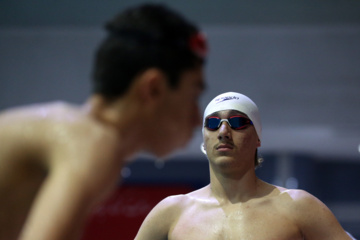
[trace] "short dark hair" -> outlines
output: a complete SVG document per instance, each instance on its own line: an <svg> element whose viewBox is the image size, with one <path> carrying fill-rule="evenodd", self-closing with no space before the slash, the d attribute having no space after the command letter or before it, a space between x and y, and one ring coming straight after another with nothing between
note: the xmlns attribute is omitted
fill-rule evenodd
<svg viewBox="0 0 360 240"><path fill-rule="evenodd" d="M206 50L206 43L196 26L188 21L178 13L161 4L144 4L136 7L130 8L118 15L112 20L106 24L107 36L100 46L96 54L94 66L93 78L94 84L93 89L93 93L97 93L102 95L109 99L118 97L125 93L131 84L133 79L139 74L149 68L155 67L163 71L168 78L170 86L176 87L181 73L185 70L194 68L202 65L204 61L204 53ZM193 39L197 40L194 47Z"/></svg>

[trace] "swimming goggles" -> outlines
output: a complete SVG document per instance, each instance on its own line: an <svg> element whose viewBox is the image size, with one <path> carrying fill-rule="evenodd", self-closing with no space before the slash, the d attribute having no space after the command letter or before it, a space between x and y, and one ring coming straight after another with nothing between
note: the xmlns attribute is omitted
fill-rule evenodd
<svg viewBox="0 0 360 240"><path fill-rule="evenodd" d="M214 131L218 129L221 125L222 122L227 122L231 128L235 130L239 130L245 128L248 124L253 125L253 122L249 119L243 116L233 116L227 119L222 119L218 117L213 116L213 117L206 118L204 127L205 127L209 130Z"/></svg>

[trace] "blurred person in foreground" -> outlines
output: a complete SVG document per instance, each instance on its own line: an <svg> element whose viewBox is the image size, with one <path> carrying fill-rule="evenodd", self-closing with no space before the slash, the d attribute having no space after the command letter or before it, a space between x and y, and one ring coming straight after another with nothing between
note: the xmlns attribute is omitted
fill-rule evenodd
<svg viewBox="0 0 360 240"><path fill-rule="evenodd" d="M156 4L145 4L127 9L106 24L107 35L96 52L93 74L93 92L83 105L79 106L60 101L31 105L4 110L0 115L0 240L7 240L71 240L80 238L84 223L94 207L109 196L117 185L122 167L139 151L149 152L158 157L163 157L174 150L184 146L191 137L193 129L202 123L197 100L204 88L203 70L206 52L206 41L197 27L178 13L165 6Z"/></svg>
<svg viewBox="0 0 360 240"><path fill-rule="evenodd" d="M350 236L346 233L329 209L319 200L310 194L302 190L287 189L269 184L259 179L255 173L255 168L261 163L262 159L258 157L258 149L261 145L261 124L259 111L255 103L245 95L233 92L228 92L215 97L206 107L203 118L203 141L202 150L208 158L210 173L210 184L200 189L184 195L171 196L161 201L149 214L144 221L137 235L136 240L154 239L161 240L193 240L204 239L209 240L228 239L267 240L271 239L282 240L351 240Z"/></svg>

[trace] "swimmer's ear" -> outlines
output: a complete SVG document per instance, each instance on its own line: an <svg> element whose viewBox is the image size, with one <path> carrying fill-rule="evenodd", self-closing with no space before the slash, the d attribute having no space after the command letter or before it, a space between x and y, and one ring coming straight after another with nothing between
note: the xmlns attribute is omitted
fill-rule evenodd
<svg viewBox="0 0 360 240"><path fill-rule="evenodd" d="M151 103L155 101L155 102L162 98L167 88L167 80L165 75L161 70L154 68L150 68L145 71L139 76L138 83L138 94L139 92L141 98L144 103Z"/></svg>
<svg viewBox="0 0 360 240"><path fill-rule="evenodd" d="M258 143L257 147L261 147L261 141L262 140L258 139Z"/></svg>

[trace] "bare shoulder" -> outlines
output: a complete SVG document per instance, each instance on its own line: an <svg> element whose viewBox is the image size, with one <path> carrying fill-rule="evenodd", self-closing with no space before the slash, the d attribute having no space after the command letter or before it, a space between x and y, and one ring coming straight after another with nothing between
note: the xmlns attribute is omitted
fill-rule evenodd
<svg viewBox="0 0 360 240"><path fill-rule="evenodd" d="M0 136L1 142L6 144L2 145L1 157L2 161L15 161L19 159L27 159L38 160L44 157L45 148L49 140L44 137L49 133L47 126L49 121L50 109L54 109L48 105L38 104L33 105L11 108L0 113Z"/></svg>
<svg viewBox="0 0 360 240"><path fill-rule="evenodd" d="M178 194L180 195L175 195L169 196L160 201L157 205L155 209L158 211L178 213L185 207L189 204L190 197L186 194Z"/></svg>
<svg viewBox="0 0 360 240"><path fill-rule="evenodd" d="M183 211L184 211L195 204L197 204L202 197L204 190L200 189L186 194L182 194L169 196L160 201L152 211L152 214L170 216L175 218L181 215Z"/></svg>
<svg viewBox="0 0 360 240"><path fill-rule="evenodd" d="M308 209L322 207L326 207L318 198L308 192L304 190L298 189L290 189L280 188L280 198L284 199L285 200L286 199L291 206L296 208L292 208L295 210L300 210L300 211Z"/></svg>
<svg viewBox="0 0 360 240"><path fill-rule="evenodd" d="M53 103L40 104L36 104L22 107L18 107L4 111L0 115L0 128L2 132L10 134L5 137L17 137L20 133L24 140L31 139L41 142L41 138L50 138L48 140L52 139L52 141L47 141L50 143L56 139L65 138L71 133L73 138L75 134L80 137L82 133L92 134L93 131L89 131L89 129L95 129L96 124L92 123L89 119L82 114L79 107L62 102L51 102Z"/></svg>
<svg viewBox="0 0 360 240"><path fill-rule="evenodd" d="M168 232L169 232L173 224L181 213L185 203L188 198L186 195L175 195L167 197L161 201L152 209L143 222L135 239L137 240L144 239L167 239Z"/></svg>
<svg viewBox="0 0 360 240"><path fill-rule="evenodd" d="M281 187L276 186L275 190L276 194L274 194L277 204L290 213L294 216L303 215L309 212L310 213L316 210L326 208L325 204L324 204L317 198L315 196L304 190L298 189L288 189Z"/></svg>
<svg viewBox="0 0 360 240"><path fill-rule="evenodd" d="M175 195L167 197L158 203L151 211L147 216L139 230L139 231L135 239L137 240L144 239L167 239L168 234L171 230L181 215L194 204L198 198L198 195L201 190L198 190L187 194L183 194Z"/></svg>
<svg viewBox="0 0 360 240"><path fill-rule="evenodd" d="M101 161L112 158L113 150L115 147L115 134L103 127L93 119L84 114L80 107L61 102L52 102L54 103L38 104L16 108L5 111L0 114L0 139L6 139L6 145L2 146L2 154L6 152L8 156L2 156L2 159L8 159L12 161L19 159L24 159L38 162L50 168L54 162L75 164L89 167L91 162ZM88 161L87 165L82 165L80 161ZM77 162L73 161L75 158ZM88 160L95 159L92 161Z"/></svg>
<svg viewBox="0 0 360 240"><path fill-rule="evenodd" d="M303 190L280 188L280 193L279 195L280 203L284 205L288 217L294 220L301 230L306 239L349 239L349 237L343 229L331 210L320 200L316 197L308 192Z"/></svg>

